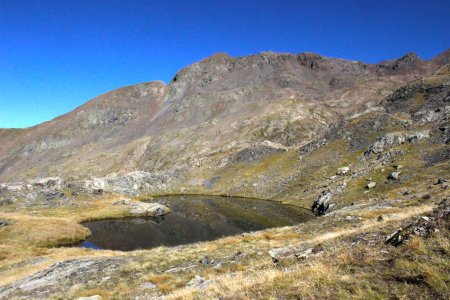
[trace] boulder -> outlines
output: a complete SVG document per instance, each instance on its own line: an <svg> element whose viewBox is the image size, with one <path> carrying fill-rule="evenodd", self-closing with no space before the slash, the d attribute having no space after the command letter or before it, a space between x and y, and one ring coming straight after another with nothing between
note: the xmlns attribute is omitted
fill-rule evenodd
<svg viewBox="0 0 450 300"><path fill-rule="evenodd" d="M283 257L291 255L293 253L293 249L292 249L288 247L283 247L285 248L277 248L271 249L268 253L274 263L276 263Z"/></svg>
<svg viewBox="0 0 450 300"><path fill-rule="evenodd" d="M313 204L312 209L313 213L317 216L320 216L330 212L335 205L331 203L331 199L332 193L328 190L327 190L322 192L322 193Z"/></svg>
<svg viewBox="0 0 450 300"><path fill-rule="evenodd" d="M170 212L170 208L167 207L158 203L157 203L132 202L134 203L129 204L129 212L134 215L143 216L161 216L166 214Z"/></svg>

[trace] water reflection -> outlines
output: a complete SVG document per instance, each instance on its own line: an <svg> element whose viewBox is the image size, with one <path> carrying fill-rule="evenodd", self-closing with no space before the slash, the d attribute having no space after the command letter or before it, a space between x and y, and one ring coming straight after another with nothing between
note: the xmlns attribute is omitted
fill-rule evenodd
<svg viewBox="0 0 450 300"><path fill-rule="evenodd" d="M149 218L131 218L88 222L83 224L91 230L92 235L79 246L89 248L123 250L147 249L164 245L172 246L216 239L220 237L238 234L245 232L260 230L266 228L284 226L304 222L312 218L311 214L303 209L295 207L282 205L275 202L240 198L201 196L173 196L169 197L162 197L152 200L170 207L172 212L164 216Z"/></svg>

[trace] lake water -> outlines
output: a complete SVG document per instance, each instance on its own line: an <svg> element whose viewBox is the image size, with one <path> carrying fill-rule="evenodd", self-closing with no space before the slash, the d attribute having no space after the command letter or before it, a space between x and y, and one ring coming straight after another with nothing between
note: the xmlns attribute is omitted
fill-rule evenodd
<svg viewBox="0 0 450 300"><path fill-rule="evenodd" d="M276 202L243 198L208 196L168 196L164 197L158 197L148 201L161 203L171 208L171 212L163 217L135 218L128 218L87 222L82 224L89 228L92 234L88 239L82 242L78 246L97 249L107 249L128 251L138 249L148 249L160 246L173 246L217 239L217 238L270 228L292 225L304 222L313 218L312 214L304 209L280 204Z"/></svg>

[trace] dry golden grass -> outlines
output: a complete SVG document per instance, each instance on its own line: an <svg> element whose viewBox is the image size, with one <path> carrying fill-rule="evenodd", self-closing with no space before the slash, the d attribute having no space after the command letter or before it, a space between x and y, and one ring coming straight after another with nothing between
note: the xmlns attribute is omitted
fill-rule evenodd
<svg viewBox="0 0 450 300"><path fill-rule="evenodd" d="M325 245L326 250L323 254L310 258L305 261L290 261L287 268L267 262L259 262L263 265L254 265L250 268L230 274L224 274L216 276L214 284L201 293L188 288L178 290L168 295L166 299L210 299L214 298L231 299L289 299L293 298L310 299L382 299L396 295L400 298L407 299L444 299L450 295L448 286L450 282L448 271L450 264L448 254L437 254L435 249L448 248L448 232L444 235L434 235L426 241L422 238L415 237L399 248L389 247L389 256L394 265L386 264L386 256L380 250L386 247L381 240L377 245L370 247L366 245L359 245L351 246L343 240L339 239ZM426 283L425 287L422 282Z"/></svg>

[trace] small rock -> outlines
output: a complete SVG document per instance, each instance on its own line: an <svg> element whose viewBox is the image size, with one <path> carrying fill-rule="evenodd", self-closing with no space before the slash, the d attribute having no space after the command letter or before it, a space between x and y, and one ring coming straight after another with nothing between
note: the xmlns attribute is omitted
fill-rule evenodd
<svg viewBox="0 0 450 300"><path fill-rule="evenodd" d="M245 257L247 254L240 251L237 251L236 253L232 255L231 260L234 261L235 261L242 257Z"/></svg>
<svg viewBox="0 0 450 300"><path fill-rule="evenodd" d="M347 166L343 167L342 167L337 170L336 174L339 175L344 175L349 173L350 172L350 168Z"/></svg>
<svg viewBox="0 0 450 300"><path fill-rule="evenodd" d="M353 216L346 216L345 219L347 222L352 222L350 223L357 222L359 219L359 217Z"/></svg>
<svg viewBox="0 0 450 300"><path fill-rule="evenodd" d="M401 195L407 195L411 194L411 191L409 190L403 190L401 193Z"/></svg>
<svg viewBox="0 0 450 300"><path fill-rule="evenodd" d="M214 269L218 269L222 267L223 263L224 262L220 262L216 264L213 268Z"/></svg>
<svg viewBox="0 0 450 300"><path fill-rule="evenodd" d="M399 180L399 175L400 177L401 172L391 172L393 173L389 174L388 179L395 180Z"/></svg>
<svg viewBox="0 0 450 300"><path fill-rule="evenodd" d="M202 265L207 265L211 263L211 261L208 256L204 256L199 259L199 263L204 264Z"/></svg>
<svg viewBox="0 0 450 300"><path fill-rule="evenodd" d="M113 205L128 205L130 203L130 199L121 199L113 203Z"/></svg>
<svg viewBox="0 0 450 300"><path fill-rule="evenodd" d="M388 236L385 241L385 244L390 244L394 246L396 246L402 243L403 241L402 234L401 236L402 230L400 229L396 231Z"/></svg>
<svg viewBox="0 0 450 300"><path fill-rule="evenodd" d="M6 221L0 220L0 228L3 227L8 226L6 225L11 225L9 224L11 223Z"/></svg>
<svg viewBox="0 0 450 300"><path fill-rule="evenodd" d="M211 284L211 281L204 278L198 275L194 275L196 276L188 282L186 286L187 287L204 289L207 286Z"/></svg>
<svg viewBox="0 0 450 300"><path fill-rule="evenodd" d="M366 186L366 188L371 189L375 187L377 185L376 182L369 182Z"/></svg>
<svg viewBox="0 0 450 300"><path fill-rule="evenodd" d="M296 258L300 259L304 259L308 258L309 255L313 253L313 248L309 248L304 250L303 250L296 253L295 256Z"/></svg>
<svg viewBox="0 0 450 300"><path fill-rule="evenodd" d="M447 180L443 178L439 178L437 184L442 184L447 182Z"/></svg>
<svg viewBox="0 0 450 300"><path fill-rule="evenodd" d="M151 282L146 282L142 284L141 287L143 289L151 290L156 288L156 285Z"/></svg>
<svg viewBox="0 0 450 300"><path fill-rule="evenodd" d="M103 193L103 189L94 189L92 192L93 195L102 195Z"/></svg>

